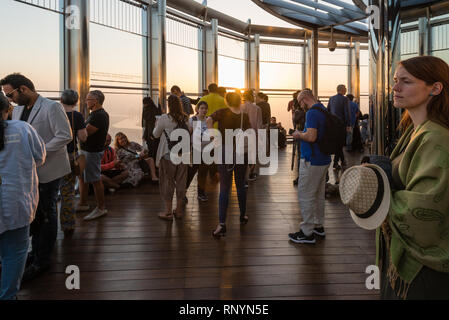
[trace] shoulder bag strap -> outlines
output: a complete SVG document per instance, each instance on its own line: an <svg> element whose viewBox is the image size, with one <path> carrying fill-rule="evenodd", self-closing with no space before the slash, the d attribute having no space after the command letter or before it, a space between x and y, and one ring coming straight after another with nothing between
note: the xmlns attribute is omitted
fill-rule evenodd
<svg viewBox="0 0 449 320"><path fill-rule="evenodd" d="M76 148L76 131L74 127L75 127L74 120L74 112L72 109L72 126L73 138L72 140L74 145L73 148L73 158L76 163L76 150L75 152Z"/></svg>
<svg viewBox="0 0 449 320"><path fill-rule="evenodd" d="M129 152L130 153L137 155L139 154L135 152L126 148L123 148L124 150Z"/></svg>

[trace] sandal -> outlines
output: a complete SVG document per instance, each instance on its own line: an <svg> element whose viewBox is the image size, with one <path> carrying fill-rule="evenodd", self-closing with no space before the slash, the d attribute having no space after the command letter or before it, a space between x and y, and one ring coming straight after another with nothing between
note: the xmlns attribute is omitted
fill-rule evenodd
<svg viewBox="0 0 449 320"><path fill-rule="evenodd" d="M173 221L173 214L172 214L161 213L157 216L161 219L169 221Z"/></svg>
<svg viewBox="0 0 449 320"><path fill-rule="evenodd" d="M219 224L217 228L216 229L212 231L212 236L217 238L222 237L226 235L226 225L224 224Z"/></svg>
<svg viewBox="0 0 449 320"><path fill-rule="evenodd" d="M249 217L245 215L246 216L240 217L240 224L243 225L247 224L249 220Z"/></svg>

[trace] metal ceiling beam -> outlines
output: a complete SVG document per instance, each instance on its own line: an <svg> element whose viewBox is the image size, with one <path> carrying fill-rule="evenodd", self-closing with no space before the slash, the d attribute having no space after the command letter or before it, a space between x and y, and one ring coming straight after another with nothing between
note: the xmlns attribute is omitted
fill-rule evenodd
<svg viewBox="0 0 449 320"><path fill-rule="evenodd" d="M354 22L354 20L361 19L366 19L366 16L362 16L361 18L356 18L338 23L321 19L308 15L299 13L295 11L288 9L275 6L272 6L272 10L276 11L283 16L284 16L306 22L312 24L320 26L319 29L326 29L326 27L335 26L335 29L340 30L354 34L361 35L361 32L366 33L368 30L368 26L361 23ZM343 26L337 28L336 26Z"/></svg>
<svg viewBox="0 0 449 320"><path fill-rule="evenodd" d="M355 5L361 10L364 12L366 10L367 6L363 1L364 0L352 0L354 4Z"/></svg>
<svg viewBox="0 0 449 320"><path fill-rule="evenodd" d="M427 12L427 7L429 8L430 16L432 17L441 15L449 13L449 1L442 1L426 7L422 7L407 9L401 11L401 19L402 23L405 23L418 20L418 18L422 16L426 16Z"/></svg>
<svg viewBox="0 0 449 320"><path fill-rule="evenodd" d="M286 12L282 12L282 15L289 18L296 19L304 21L312 22L317 22L316 18L299 14L295 12L291 11L284 11ZM359 31L348 26L344 25L345 26L341 25L339 26L335 26L334 29L335 29L346 32L346 33L350 33L354 35L361 35ZM325 25L330 27L331 23L330 25ZM366 31L368 30L363 30Z"/></svg>
<svg viewBox="0 0 449 320"><path fill-rule="evenodd" d="M327 12L330 14L336 15L343 18L348 18L352 19L357 18L363 16L360 14L351 14L350 12L323 4L318 2L316 2L309 0L291 0L293 1L307 6L310 7L322 10Z"/></svg>
<svg viewBox="0 0 449 320"><path fill-rule="evenodd" d="M365 13L356 6L339 0L322 0L322 1L338 6L350 11L356 14L361 14L363 15Z"/></svg>
<svg viewBox="0 0 449 320"><path fill-rule="evenodd" d="M293 4L293 3L280 0L259 0L262 2L271 5L291 10L300 13L309 15L317 18L328 24L338 23L344 21L344 17L337 18L328 14L301 6L297 4Z"/></svg>
<svg viewBox="0 0 449 320"><path fill-rule="evenodd" d="M288 9L271 6L272 10L276 10L277 12L283 16L289 17L315 25L321 25L325 22L324 21L312 16L296 12Z"/></svg>
<svg viewBox="0 0 449 320"><path fill-rule="evenodd" d="M191 0L167 0L167 11L171 14L176 16L180 12L184 13L188 15L202 20L209 21L214 18L218 19L219 26L243 34L247 35L249 30L251 34L260 34L260 36L265 37L299 39L303 39L310 36L310 28L317 27L317 26L284 17L278 13L268 8L268 5L262 3L258 0L252 0L257 5L277 17L292 24L305 28L309 30L261 25L250 25L235 18L208 7L203 6L198 2ZM367 43L367 32L360 36L355 36L351 34L347 34L340 31L334 30L334 39L337 41L349 41L352 36L353 41L359 41L363 43ZM319 34L320 40L326 41L330 41L330 32L320 31ZM207 7L207 16L204 15Z"/></svg>

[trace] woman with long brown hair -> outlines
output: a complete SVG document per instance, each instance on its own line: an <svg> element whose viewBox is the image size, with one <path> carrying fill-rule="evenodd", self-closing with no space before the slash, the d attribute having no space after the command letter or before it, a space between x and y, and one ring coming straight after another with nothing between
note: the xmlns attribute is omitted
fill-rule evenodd
<svg viewBox="0 0 449 320"><path fill-rule="evenodd" d="M188 116L183 112L181 100L176 95L169 95L168 102L169 113L163 115L157 120L153 135L156 139L161 137L156 156L156 165L159 169L160 183L159 182L161 196L165 203L165 207L166 211L159 214L159 218L170 221L172 221L174 216L178 219L182 218L184 209L184 200L186 193L186 186L188 165L183 163L175 164L171 161L170 154L172 144L169 141L170 134L177 128L182 128L191 131L188 121ZM177 203L176 210L172 211L172 202L175 189L176 193Z"/></svg>
<svg viewBox="0 0 449 320"><path fill-rule="evenodd" d="M449 293L449 77L449 66L440 58L429 56L420 56L400 62L394 75L394 106L405 110L400 126L403 133L401 138L391 155L393 183L389 215L377 233L378 255L378 264L382 270L381 285L381 298L386 299L449 299Z"/></svg>

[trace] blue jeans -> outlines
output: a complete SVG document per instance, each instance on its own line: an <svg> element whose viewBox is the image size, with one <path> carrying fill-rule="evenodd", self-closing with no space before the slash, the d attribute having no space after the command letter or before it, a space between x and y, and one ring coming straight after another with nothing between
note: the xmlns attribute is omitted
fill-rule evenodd
<svg viewBox="0 0 449 320"><path fill-rule="evenodd" d="M57 198L61 180L60 178L59 178L48 183L39 183L39 202L34 221L31 225L32 245L32 249L33 265L40 267L46 267L50 265L51 255L56 241L57 233Z"/></svg>
<svg viewBox="0 0 449 320"><path fill-rule="evenodd" d="M232 175L234 172L234 179L236 186L239 205L240 211L240 217L245 216L246 210L246 200L245 177L246 170L247 164L226 165L222 164L218 165L219 169L220 177L220 184L219 207L219 223L225 224L226 222L227 210L229 202L229 194L231 189L232 183Z"/></svg>
<svg viewBox="0 0 449 320"><path fill-rule="evenodd" d="M10 230L0 234L0 257L2 261L1 283L0 288L0 300L14 300L18 291L20 290L20 285L25 266L29 244L29 224L28 226L13 230Z"/></svg>

